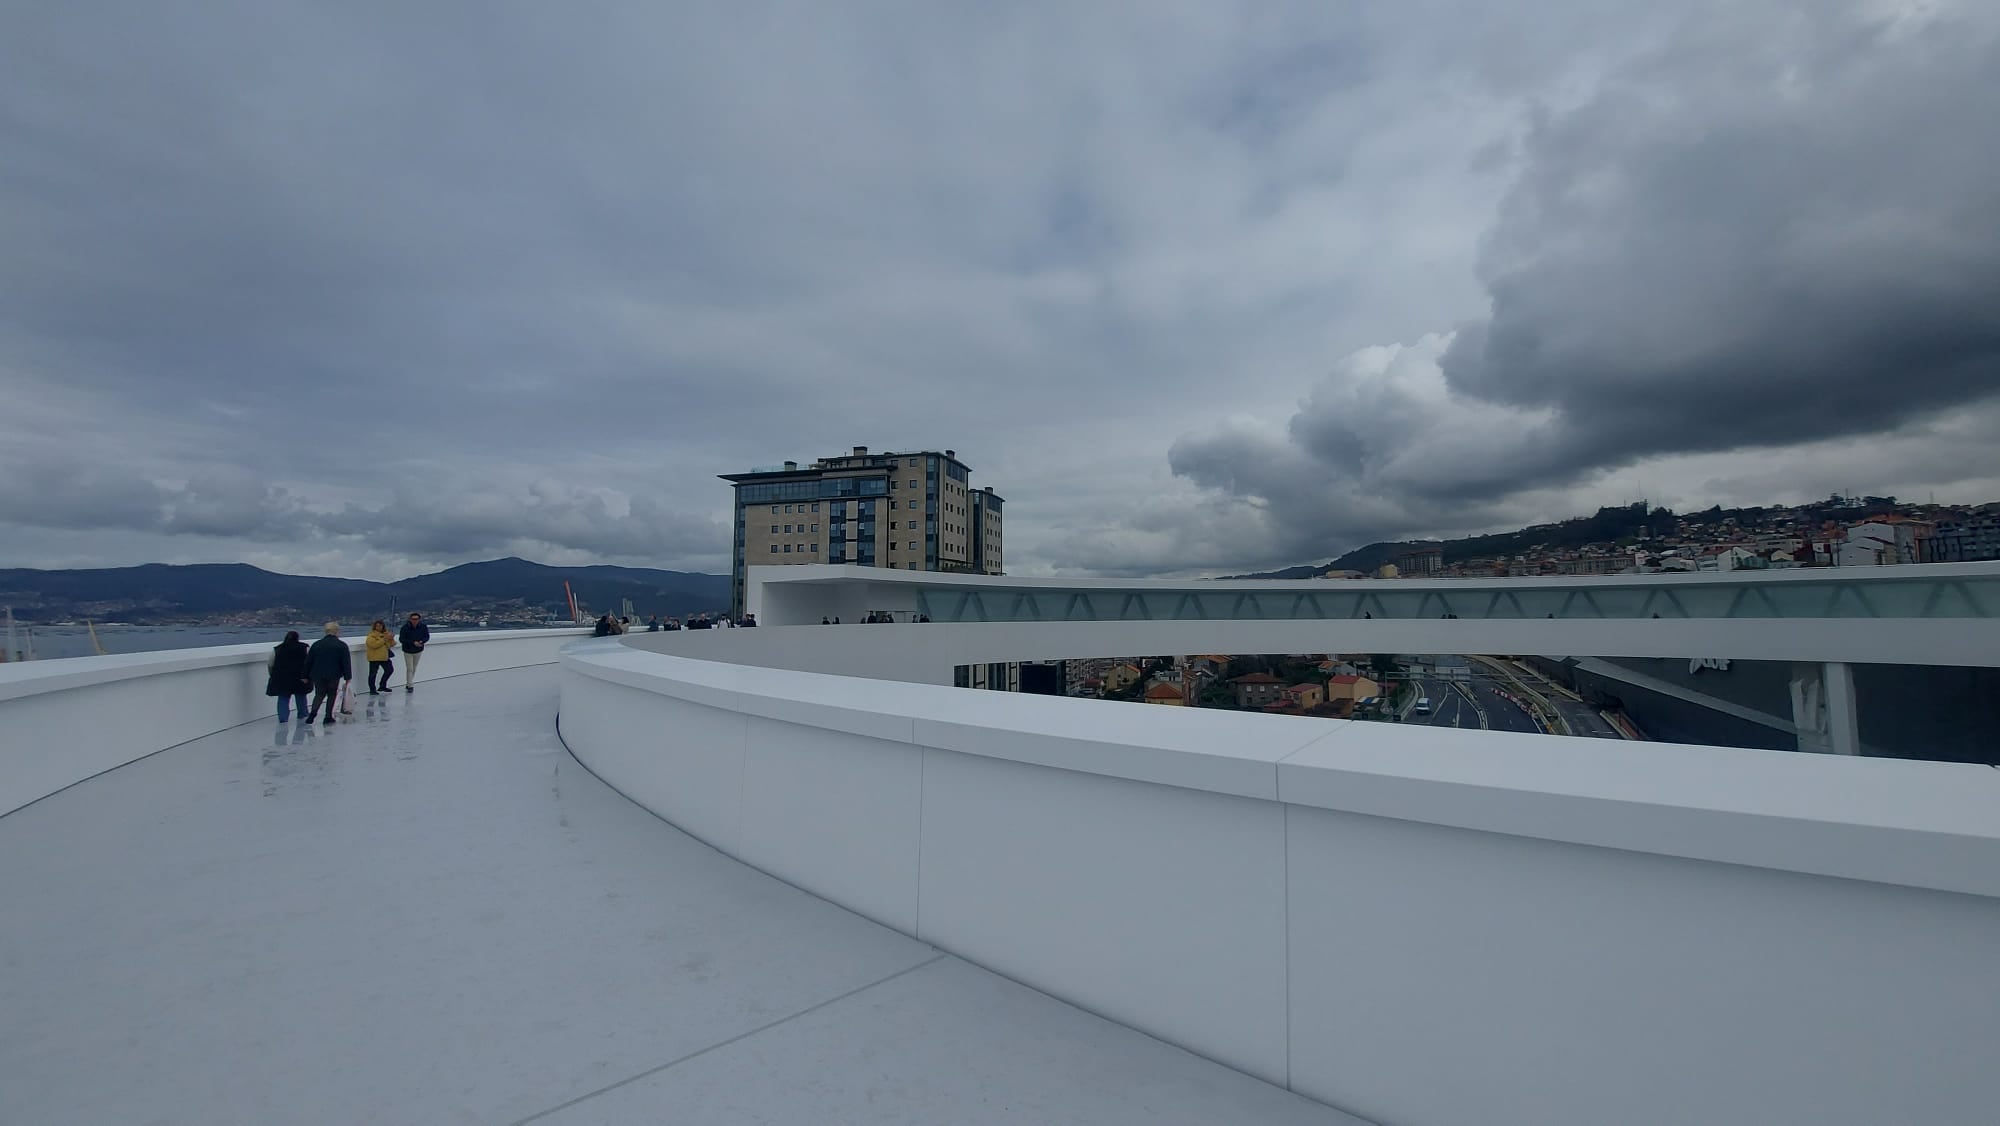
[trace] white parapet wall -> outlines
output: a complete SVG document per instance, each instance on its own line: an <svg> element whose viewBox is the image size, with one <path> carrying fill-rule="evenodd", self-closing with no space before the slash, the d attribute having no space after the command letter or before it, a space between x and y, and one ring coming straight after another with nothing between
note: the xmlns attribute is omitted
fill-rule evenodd
<svg viewBox="0 0 2000 1126"><path fill-rule="evenodd" d="M271 645L255 644L0 664L0 816L85 779L172 746L257 719L275 717L275 699L264 696ZM499 669L555 663L560 646L586 633L580 629L435 632L419 666L422 681ZM351 638L358 681L367 675L358 638Z"/></svg>
<svg viewBox="0 0 2000 1126"><path fill-rule="evenodd" d="M895 681L799 670L845 633L849 669L895 666L899 649L944 664L985 626L802 628L579 641L563 653L561 731L580 761L631 798L719 849L851 909L1078 1005L1381 1123L1988 1123L2000 1101L2000 971L2000 772L1987 767L1405 727L957 690L924 682L922 661L905 657Z"/></svg>

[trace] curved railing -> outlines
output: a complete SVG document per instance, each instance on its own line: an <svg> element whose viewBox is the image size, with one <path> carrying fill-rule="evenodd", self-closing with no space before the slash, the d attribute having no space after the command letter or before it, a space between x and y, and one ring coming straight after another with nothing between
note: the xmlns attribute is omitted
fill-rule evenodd
<svg viewBox="0 0 2000 1126"><path fill-rule="evenodd" d="M273 714L275 701L264 695L270 643L0 664L0 816L85 779L169 747ZM527 629L434 634L420 667L423 680L555 662L560 645L583 634L581 630ZM357 670L366 670L355 641Z"/></svg>
<svg viewBox="0 0 2000 1126"><path fill-rule="evenodd" d="M577 643L563 653L563 731L574 755L627 796L727 853L886 924L1123 1023L1368 1118L1399 1122L1979 1122L2000 1092L1980 1053L1937 1052L1937 1045L2000 1044L1988 959L2000 933L2000 771L1978 766L1581 740L1166 708L952 689L935 683L956 663L1092 653L1204 651L1207 647L1127 647L1135 629L1178 641L1191 626L1228 636L1227 651L1286 652L1312 623L1263 621L817 627L655 634ZM1474 628L1490 622L1402 622L1399 628Z"/></svg>
<svg viewBox="0 0 2000 1126"><path fill-rule="evenodd" d="M1916 619L2000 619L2000 561L1925 565L1745 570L1729 572L1335 581L1259 580L1132 580L1008 577L821 565L751 568L752 610L762 610L767 624L811 624L823 613L840 614L851 623L862 610L902 610L938 623L1282 620L1327 621L1384 619L1543 620L1681 620Z"/></svg>
<svg viewBox="0 0 2000 1126"><path fill-rule="evenodd" d="M773 628L573 641L575 630L439 635L423 666L425 679L527 665L561 661L563 735L579 760L634 800L727 853L854 910L1133 1027L1367 1117L1393 1122L1985 1122L2000 1093L1982 1047L2000 1042L1990 957L2000 938L2000 771L1978 766L1594 741L1164 708L947 689L952 663L1121 651L1134 630L1208 630L1244 651L1285 651L1315 623L1227 621ZM0 667L0 812L167 746L266 716L262 645ZM1786 629L1772 646L1803 651L1811 635ZM1473 628L1487 623L1409 621L1398 629Z"/></svg>

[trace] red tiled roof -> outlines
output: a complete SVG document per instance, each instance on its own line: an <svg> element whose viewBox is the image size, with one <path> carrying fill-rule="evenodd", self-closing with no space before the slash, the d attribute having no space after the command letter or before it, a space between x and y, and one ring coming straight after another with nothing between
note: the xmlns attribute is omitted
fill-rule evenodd
<svg viewBox="0 0 2000 1126"><path fill-rule="evenodd" d="M1363 678L1357 675L1343 675L1330 678L1329 683L1347 685L1359 683Z"/></svg>

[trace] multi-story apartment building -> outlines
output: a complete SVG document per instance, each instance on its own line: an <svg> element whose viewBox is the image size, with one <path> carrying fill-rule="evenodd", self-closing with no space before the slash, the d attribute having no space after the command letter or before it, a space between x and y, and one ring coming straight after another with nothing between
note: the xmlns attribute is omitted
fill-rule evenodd
<svg viewBox="0 0 2000 1126"><path fill-rule="evenodd" d="M805 467L795 462L723 476L735 489L732 562L732 614L743 612L747 566L816 563L852 564L919 570L1001 573L1001 498L988 489L974 491L969 482L970 471L953 450L873 453L858 445L847 455L823 458Z"/></svg>
<svg viewBox="0 0 2000 1126"><path fill-rule="evenodd" d="M2000 513L1989 509L1950 518L1938 524L1933 542L1933 558L1940 562L1956 562L2000 559Z"/></svg>
<svg viewBox="0 0 2000 1126"><path fill-rule="evenodd" d="M1934 557L1929 542L1934 530L1931 522L1916 520L1890 513L1848 527L1845 542L1838 547L1837 561L1840 566L1902 564L1928 561Z"/></svg>
<svg viewBox="0 0 2000 1126"><path fill-rule="evenodd" d="M1437 546L1422 546L1400 554L1396 562L1400 577L1419 577L1436 575L1443 569L1442 548Z"/></svg>
<svg viewBox="0 0 2000 1126"><path fill-rule="evenodd" d="M1002 574L1002 515L1003 499L988 486L969 494L971 516L967 522L972 531L972 570L983 574Z"/></svg>

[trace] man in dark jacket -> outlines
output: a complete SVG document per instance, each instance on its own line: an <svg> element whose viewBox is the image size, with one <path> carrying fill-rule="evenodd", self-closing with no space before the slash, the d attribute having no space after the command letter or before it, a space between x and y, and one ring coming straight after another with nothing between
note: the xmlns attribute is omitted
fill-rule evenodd
<svg viewBox="0 0 2000 1126"><path fill-rule="evenodd" d="M399 632L399 642L405 657L405 693L412 692L415 673L421 656L430 638L430 633L420 614L412 612Z"/></svg>
<svg viewBox="0 0 2000 1126"><path fill-rule="evenodd" d="M325 635L310 647L306 661L306 672L313 685L314 695L306 721L309 725L319 715L324 704L323 722L328 725L336 723L335 715L342 682L352 678L352 657L350 647L339 637L339 624L327 621L324 627Z"/></svg>
<svg viewBox="0 0 2000 1126"><path fill-rule="evenodd" d="M290 707L295 700L297 719L305 721L308 714L308 696L311 686L307 673L308 646L301 641L297 631L288 631L283 641L277 645L267 665L268 673L266 695L277 698L277 716L280 723L288 722L291 713Z"/></svg>

